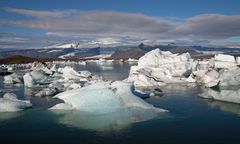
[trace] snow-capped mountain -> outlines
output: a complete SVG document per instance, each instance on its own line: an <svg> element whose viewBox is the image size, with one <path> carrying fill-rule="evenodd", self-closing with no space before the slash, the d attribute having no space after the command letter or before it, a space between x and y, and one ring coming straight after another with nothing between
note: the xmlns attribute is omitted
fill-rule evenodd
<svg viewBox="0 0 240 144"><path fill-rule="evenodd" d="M70 43L64 43L52 45L44 47L45 48L78 48L79 44L78 42L74 42Z"/></svg>

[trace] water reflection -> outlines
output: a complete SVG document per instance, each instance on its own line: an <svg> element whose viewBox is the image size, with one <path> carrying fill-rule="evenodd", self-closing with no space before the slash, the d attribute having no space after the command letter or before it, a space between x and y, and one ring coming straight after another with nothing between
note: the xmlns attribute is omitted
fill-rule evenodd
<svg viewBox="0 0 240 144"><path fill-rule="evenodd" d="M199 96L203 98L212 99L221 101L233 103L237 103L240 104L240 89L235 87L224 88L220 88L216 87L218 88L203 88L202 91L203 91Z"/></svg>
<svg viewBox="0 0 240 144"><path fill-rule="evenodd" d="M206 88L202 88L202 93L198 95L200 96L200 97L208 99L207 102L210 107L219 107L219 109L225 112L228 112L240 115L240 88L235 86L230 86L232 87L224 87Z"/></svg>
<svg viewBox="0 0 240 144"><path fill-rule="evenodd" d="M208 106L212 108L217 107L221 110L225 112L227 112L239 115L240 117L240 105L238 104L223 102L219 101L215 101L207 100Z"/></svg>
<svg viewBox="0 0 240 144"><path fill-rule="evenodd" d="M20 112L1 112L0 115L0 125L2 125L8 122L10 122L10 120L14 119L20 116L21 115L23 114Z"/></svg>
<svg viewBox="0 0 240 144"><path fill-rule="evenodd" d="M96 131L116 131L121 130L128 127L133 123L144 121L146 121L160 116L160 114L162 119L163 115L168 115L164 113L159 113L157 114L148 110L144 109L138 109L140 108L135 109L131 108L132 109L126 108L124 109L120 109L117 111L111 113L103 114L96 114L85 112L74 110L76 111L57 110L51 111L54 113L59 116L58 117L57 121L62 124L82 129L84 129Z"/></svg>

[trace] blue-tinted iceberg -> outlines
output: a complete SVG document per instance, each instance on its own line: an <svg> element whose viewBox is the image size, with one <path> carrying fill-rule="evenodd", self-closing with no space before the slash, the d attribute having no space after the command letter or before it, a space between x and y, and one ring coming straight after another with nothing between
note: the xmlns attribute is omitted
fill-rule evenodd
<svg viewBox="0 0 240 144"><path fill-rule="evenodd" d="M107 131L118 130L126 127L132 123L144 121L149 120L156 117L165 115L166 110L154 107L153 105L147 103L143 100L136 96L132 94L131 89L131 84L125 82L119 81L113 82L100 82L81 88L61 93L55 96L55 97L63 100L65 102L56 105L50 108L54 113L58 114L58 121L63 124L69 125L74 127L98 131Z"/></svg>
<svg viewBox="0 0 240 144"><path fill-rule="evenodd" d="M51 109L68 109L77 110L94 113L110 113L123 108L134 108L145 109L154 112L165 112L165 110L154 107L154 106L147 103L143 100L136 96L132 94L131 89L131 84L124 82L118 81L114 81L116 82L100 82L81 88L69 91L64 92L57 95L56 94L55 98L63 99L64 103L58 104L52 107Z"/></svg>

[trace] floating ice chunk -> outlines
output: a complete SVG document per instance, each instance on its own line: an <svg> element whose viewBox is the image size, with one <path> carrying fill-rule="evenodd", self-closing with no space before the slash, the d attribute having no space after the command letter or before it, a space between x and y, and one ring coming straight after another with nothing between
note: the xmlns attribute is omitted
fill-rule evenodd
<svg viewBox="0 0 240 144"><path fill-rule="evenodd" d="M7 71L12 72L16 70L16 66L14 65L8 65L7 67Z"/></svg>
<svg viewBox="0 0 240 144"><path fill-rule="evenodd" d="M4 94L3 98L0 98L0 112L14 112L23 110L32 106L33 105L29 102L31 101L23 100L18 100L16 95L12 93L7 93L5 94Z"/></svg>
<svg viewBox="0 0 240 144"><path fill-rule="evenodd" d="M70 85L67 89L68 90L76 89L81 88L81 85L76 83L74 83Z"/></svg>
<svg viewBox="0 0 240 144"><path fill-rule="evenodd" d="M126 61L131 62L138 62L138 60L133 58L130 58Z"/></svg>
<svg viewBox="0 0 240 144"><path fill-rule="evenodd" d="M221 71L220 72L220 86L223 87L238 86L240 86L240 69L239 67L235 67L231 69L225 69Z"/></svg>
<svg viewBox="0 0 240 144"><path fill-rule="evenodd" d="M58 71L59 72L63 74L62 76L63 78L71 80L71 79L74 80L85 81L86 83L87 79L84 77L82 77L82 75L75 71L72 67L67 66L63 68L59 68Z"/></svg>
<svg viewBox="0 0 240 144"><path fill-rule="evenodd" d="M33 62L31 66L31 69L35 71L39 71L40 70L44 72L45 74L52 75L53 73L53 71L49 69L48 65L46 63L38 62Z"/></svg>
<svg viewBox="0 0 240 144"><path fill-rule="evenodd" d="M84 61L79 61L78 64L81 65L86 65L86 62Z"/></svg>
<svg viewBox="0 0 240 144"><path fill-rule="evenodd" d="M146 86L154 86L166 84L171 83L196 83L205 85L207 87L213 87L218 85L218 84L222 85L226 85L231 83L231 85L235 85L239 84L239 73L237 70L233 70L238 67L238 63L236 61L234 56L222 54L218 54L213 58L207 61L194 61L188 53L180 54L182 55L174 54L170 52L164 52L157 49L154 50L147 53L138 60L138 66L132 66L129 74L128 81L133 82L135 87ZM219 73L219 69L224 69L222 70ZM232 72L232 79L230 76Z"/></svg>
<svg viewBox="0 0 240 144"><path fill-rule="evenodd" d="M221 54L217 54L217 56L216 54L214 58L215 62L215 68L219 68L226 69L234 67L238 65L239 65L238 60L238 58L231 55Z"/></svg>
<svg viewBox="0 0 240 144"><path fill-rule="evenodd" d="M80 76L86 78L93 76L92 75L92 73L88 71L79 71Z"/></svg>
<svg viewBox="0 0 240 144"><path fill-rule="evenodd" d="M132 66L130 70L130 73L127 81L134 82L134 86L138 87L143 86L153 86L162 85L165 83L182 83L191 82L189 81L191 80L186 78L191 75L192 69L197 65L193 61L188 53L185 53L180 55L176 54L172 54L171 52L167 51L168 52L160 51L158 48L147 53L139 59L138 64L138 66Z"/></svg>
<svg viewBox="0 0 240 144"><path fill-rule="evenodd" d="M43 97L48 96L54 96L57 92L57 90L53 88L45 88L43 89L36 94L35 96Z"/></svg>
<svg viewBox="0 0 240 144"><path fill-rule="evenodd" d="M58 104L50 109L57 114L60 114L59 119L60 123L73 126L77 128L92 130L101 131L118 130L126 127L132 123L136 122L145 121L153 118L159 116L163 112L167 111L154 107L138 97L134 96L131 92L131 84L123 82L117 81L112 83L110 82L101 82L97 83L78 89L58 94L56 97L61 99L65 102ZM75 109L74 111L65 111L68 110L72 110Z"/></svg>
<svg viewBox="0 0 240 144"><path fill-rule="evenodd" d="M10 84L21 83L21 77L15 73L13 73L13 74L5 76L4 77L4 83L6 84Z"/></svg>
<svg viewBox="0 0 240 144"><path fill-rule="evenodd" d="M207 87L213 87L218 85L220 81L219 77L220 77L218 72L216 70L210 69L208 70L202 70L194 71L191 76L191 77L195 77L193 78L195 79L197 83L202 84L203 84Z"/></svg>
<svg viewBox="0 0 240 144"><path fill-rule="evenodd" d="M41 83L46 83L47 81L47 77L45 76L43 71L35 71L34 69L34 71L27 73L23 76L24 81L24 85L27 87L33 87L38 84Z"/></svg>
<svg viewBox="0 0 240 144"><path fill-rule="evenodd" d="M132 107L138 108L147 109L150 111L161 112L166 111L161 109L156 108L137 97L132 94L131 89L131 84L123 82L117 81L112 83L110 82L101 82L97 83L78 89L65 92L59 94L55 96L55 97L63 100L65 104L72 107L72 109L94 113L108 113L116 111L117 109L124 108L134 108ZM59 104L58 104L50 109L54 109L57 107L59 110ZM64 107L62 103L60 107Z"/></svg>
<svg viewBox="0 0 240 144"><path fill-rule="evenodd" d="M191 57L188 52L180 55L170 53L172 52L168 52L160 51L158 48L147 53L139 59L138 64L138 66L149 66L160 67L158 66L167 64L172 63L176 63L189 61L191 58Z"/></svg>
<svg viewBox="0 0 240 144"><path fill-rule="evenodd" d="M231 62L227 62L219 61L215 61L215 65L214 68L219 69L228 69L234 67L235 67L240 64L233 62L235 63Z"/></svg>
<svg viewBox="0 0 240 144"><path fill-rule="evenodd" d="M219 73L217 71L213 70L208 72L207 72L202 79L203 79L203 83L204 83L206 87L213 87L218 85L220 80L219 79Z"/></svg>
<svg viewBox="0 0 240 144"><path fill-rule="evenodd" d="M236 62L234 56L223 54L219 54L215 55L214 59L215 57L215 61L229 62L233 62L232 63Z"/></svg>
<svg viewBox="0 0 240 144"><path fill-rule="evenodd" d="M24 81L24 85L27 87L33 87L34 85L34 81L31 75L29 74L31 73L26 73L23 77Z"/></svg>

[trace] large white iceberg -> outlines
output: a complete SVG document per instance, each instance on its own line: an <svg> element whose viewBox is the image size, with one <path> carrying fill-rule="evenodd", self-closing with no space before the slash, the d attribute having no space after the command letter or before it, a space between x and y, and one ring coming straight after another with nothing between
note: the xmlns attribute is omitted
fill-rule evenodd
<svg viewBox="0 0 240 144"><path fill-rule="evenodd" d="M52 107L51 109L73 109L88 112L95 113L110 113L123 108L135 108L146 109L150 111L159 112L164 112L165 110L157 108L147 103L143 100L136 96L132 94L131 89L131 84L125 82L118 81L114 82L101 82L93 84L90 85L82 88L61 93L55 96L55 98L63 99L64 103L58 104Z"/></svg>
<svg viewBox="0 0 240 144"><path fill-rule="evenodd" d="M209 87L213 87L219 85L227 85L231 83L235 85L239 84L239 71L238 65L239 65L238 61L234 56L222 54L218 54L213 58L209 60L202 61L193 60L188 53L178 54L173 54L169 51L165 52L158 49L156 49L147 53L139 59L137 66L132 66L130 70L129 76L127 80L130 82L133 82L135 87L141 87L160 86L171 83L195 83Z"/></svg>
<svg viewBox="0 0 240 144"><path fill-rule="evenodd" d="M100 82L81 88L61 93L55 96L55 97L63 100L65 102L56 105L50 108L54 113L59 114L58 118L60 123L83 129L93 130L98 131L109 131L118 130L126 127L132 123L148 120L165 114L166 110L154 107L153 105L147 103L143 100L136 96L132 94L131 89L131 85L132 84L120 81L113 82Z"/></svg>
<svg viewBox="0 0 240 144"><path fill-rule="evenodd" d="M147 86L154 86L163 85L167 83L183 83L188 82L190 81L186 78L191 74L193 68L195 68L197 63L193 61L188 53L185 53L180 55L176 54L172 54L171 52L167 51L168 52L160 51L158 48L147 53L139 59L138 64L137 66L132 66L130 72L128 79L128 81L133 82L136 87Z"/></svg>
<svg viewBox="0 0 240 144"><path fill-rule="evenodd" d="M1 98L0 99L0 112L14 112L23 110L32 106L33 105L29 102L31 101L23 100L18 100L16 95L12 93L7 93Z"/></svg>

